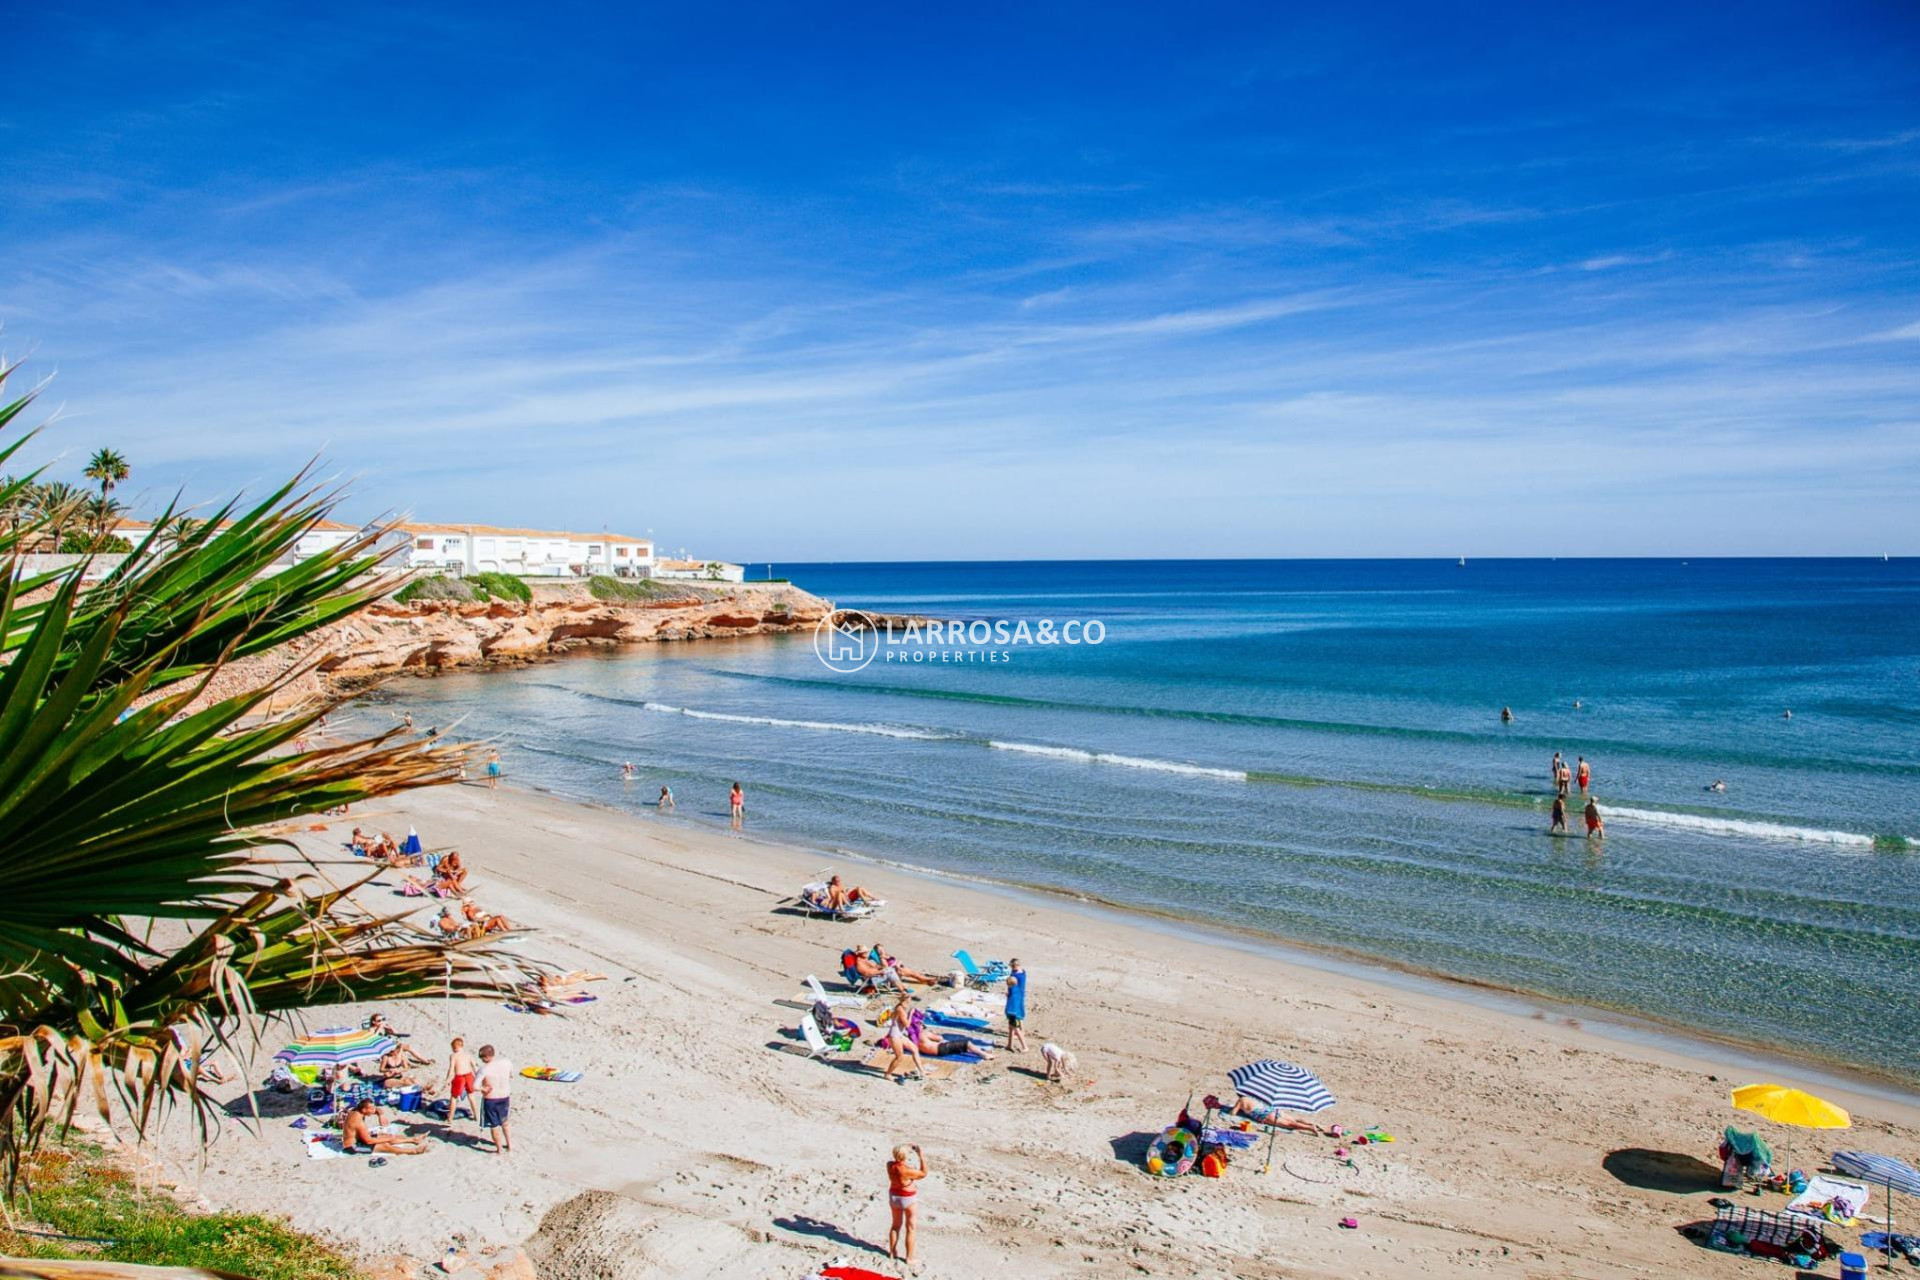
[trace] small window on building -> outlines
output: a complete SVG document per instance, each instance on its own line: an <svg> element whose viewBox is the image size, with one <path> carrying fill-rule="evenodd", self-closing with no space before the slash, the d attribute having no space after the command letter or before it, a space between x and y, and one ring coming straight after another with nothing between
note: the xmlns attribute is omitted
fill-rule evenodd
<svg viewBox="0 0 1920 1280"><path fill-rule="evenodd" d="M422 550L432 550L434 547L434 539L430 537L418 537L415 542L415 548Z"/></svg>

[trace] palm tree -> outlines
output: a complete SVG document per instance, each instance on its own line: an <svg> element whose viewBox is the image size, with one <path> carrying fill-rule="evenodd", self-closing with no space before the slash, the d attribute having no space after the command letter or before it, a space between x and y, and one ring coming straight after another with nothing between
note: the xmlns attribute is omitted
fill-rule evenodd
<svg viewBox="0 0 1920 1280"><path fill-rule="evenodd" d="M384 528L263 578L260 573L325 517L337 495L315 492L299 477L248 509L231 502L187 541L127 560L84 592L77 570L22 575L23 538L44 533L47 514L0 535L0 1154L8 1194L15 1190L21 1154L93 1096L104 1116L112 1093L141 1133L160 1106L185 1101L207 1134L212 1112L180 1062L226 1044L244 1053L266 1019L310 1004L434 995L492 996L526 975L527 967L480 943L437 943L402 929L400 917L360 908L352 895L368 876L338 882L262 825L457 778L467 747L393 732L304 751L294 748L333 702L267 715L269 699L307 669L304 665L239 692L212 689L231 659L283 651L288 642L348 617L392 587L374 550ZM1 429L33 398L0 401ZM0 446L0 471L32 435Z"/></svg>
<svg viewBox="0 0 1920 1280"><path fill-rule="evenodd" d="M109 448L103 447L94 453L83 471L83 475L99 484L98 500L89 510L89 520L97 550L111 529L111 522L114 517L108 505L110 490L130 475L130 467L124 456Z"/></svg>
<svg viewBox="0 0 1920 1280"><path fill-rule="evenodd" d="M68 532L79 519L87 496L74 486L63 481L50 481L34 485L33 498L36 521L43 529L54 550L58 549Z"/></svg>

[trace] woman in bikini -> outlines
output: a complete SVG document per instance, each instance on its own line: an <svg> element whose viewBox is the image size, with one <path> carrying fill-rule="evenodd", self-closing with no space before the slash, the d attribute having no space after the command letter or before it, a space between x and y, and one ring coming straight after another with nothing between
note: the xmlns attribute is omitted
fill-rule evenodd
<svg viewBox="0 0 1920 1280"><path fill-rule="evenodd" d="M925 1066L918 1043L914 1037L911 1023L914 1013L910 997L902 992L889 1014L887 1031L884 1046L893 1052L884 1073L885 1079L892 1081L904 1057L911 1057L921 1080L926 1081Z"/></svg>
<svg viewBox="0 0 1920 1280"><path fill-rule="evenodd" d="M1318 1125L1303 1118L1289 1115L1277 1107L1243 1096L1237 1099L1234 1105L1226 1114L1243 1117L1253 1122L1273 1128L1304 1132L1320 1135L1324 1132ZM1219 1109L1218 1099L1210 1095L1204 1101L1207 1106Z"/></svg>
<svg viewBox="0 0 1920 1280"><path fill-rule="evenodd" d="M926 1157L918 1145L901 1145L893 1148L893 1158L887 1165L891 1219L888 1242L890 1260L903 1261L910 1270L916 1266L917 1182L926 1178L930 1171ZM909 1153L913 1158L913 1164L908 1161Z"/></svg>

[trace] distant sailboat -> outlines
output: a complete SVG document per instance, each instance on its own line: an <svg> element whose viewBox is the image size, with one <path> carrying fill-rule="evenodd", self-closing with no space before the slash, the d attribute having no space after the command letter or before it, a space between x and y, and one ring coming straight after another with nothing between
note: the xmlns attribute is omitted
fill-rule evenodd
<svg viewBox="0 0 1920 1280"><path fill-rule="evenodd" d="M1458 567L1466 567L1467 563L1467 559L1463 556L1458 559Z"/></svg>

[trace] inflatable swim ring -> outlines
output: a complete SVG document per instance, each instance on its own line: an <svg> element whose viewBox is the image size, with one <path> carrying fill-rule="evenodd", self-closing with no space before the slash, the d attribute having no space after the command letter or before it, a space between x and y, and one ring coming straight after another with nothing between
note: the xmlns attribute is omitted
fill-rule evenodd
<svg viewBox="0 0 1920 1280"><path fill-rule="evenodd" d="M1145 1167L1152 1175L1169 1177L1185 1175L1191 1171L1198 1155L1199 1137L1187 1129L1176 1126L1166 1130L1153 1141L1146 1156Z"/></svg>

